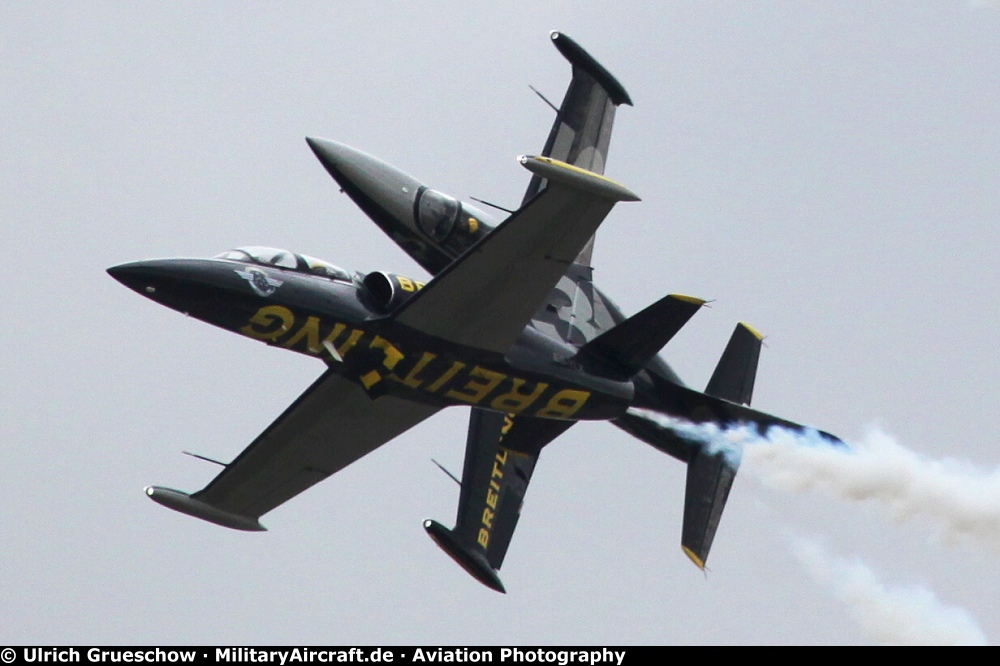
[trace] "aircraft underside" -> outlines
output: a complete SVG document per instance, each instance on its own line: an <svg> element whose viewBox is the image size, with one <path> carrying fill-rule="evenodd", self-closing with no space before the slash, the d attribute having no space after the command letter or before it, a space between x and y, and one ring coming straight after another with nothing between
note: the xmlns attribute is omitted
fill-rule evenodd
<svg viewBox="0 0 1000 666"><path fill-rule="evenodd" d="M750 408L762 336L748 324L738 324L704 392L686 387L658 353L703 305L704 300L672 293L628 318L593 284L592 253L596 231L615 204L639 200L629 189L603 175L616 109L632 102L617 79L569 37L554 31L551 41L572 66L572 78L541 154L518 158L531 175L521 206L500 222L472 203L456 199L359 150L331 141L309 137L308 145L339 186L379 228L432 275L425 281L385 272L351 273L313 257L265 247L240 248L212 258L137 261L107 269L114 278L149 299L253 340L322 360L325 371L298 399L200 491L189 493L157 486L147 488L148 497L170 508L236 530L262 531L260 517L448 406L471 407L455 527L427 519L423 527L448 555L485 586L504 593L499 574L514 533L525 494L543 447L581 420L605 420L688 465L681 548L703 569L740 462L738 451L717 451L671 421L729 427L805 429L799 425Z"/></svg>

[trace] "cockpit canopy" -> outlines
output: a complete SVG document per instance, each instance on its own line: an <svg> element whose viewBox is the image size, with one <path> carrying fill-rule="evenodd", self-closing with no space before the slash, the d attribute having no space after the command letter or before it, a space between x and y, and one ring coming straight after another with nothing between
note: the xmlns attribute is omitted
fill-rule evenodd
<svg viewBox="0 0 1000 666"><path fill-rule="evenodd" d="M215 256L214 258L273 267L348 282L352 282L352 276L346 271L334 265L307 255L293 253L276 248L257 246L251 246L234 249Z"/></svg>
<svg viewBox="0 0 1000 666"><path fill-rule="evenodd" d="M438 244L455 257L460 255L490 231L495 223L486 213L465 202L460 202L447 194L424 187L418 190L415 207L415 215L418 227Z"/></svg>

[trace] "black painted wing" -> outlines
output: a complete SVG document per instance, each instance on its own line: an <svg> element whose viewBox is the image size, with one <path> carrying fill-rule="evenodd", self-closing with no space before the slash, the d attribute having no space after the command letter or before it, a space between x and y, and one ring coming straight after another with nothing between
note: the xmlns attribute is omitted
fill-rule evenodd
<svg viewBox="0 0 1000 666"><path fill-rule="evenodd" d="M510 416L473 407L470 418L456 524L451 531L433 520L426 523L426 529L442 548L480 582L498 591L505 591L497 573L503 562L519 518L523 500L541 449L572 426L575 422Z"/></svg>
<svg viewBox="0 0 1000 666"><path fill-rule="evenodd" d="M388 396L372 400L360 386L328 370L211 482L202 490L192 495L192 499L228 513L257 518L379 447L437 412L439 408Z"/></svg>
<svg viewBox="0 0 1000 666"><path fill-rule="evenodd" d="M436 276L393 315L398 322L430 335L465 346L503 353L514 343L618 200L634 201L638 198L625 188L602 176L544 158L522 157L522 164L533 172L545 174L550 181L548 187Z"/></svg>

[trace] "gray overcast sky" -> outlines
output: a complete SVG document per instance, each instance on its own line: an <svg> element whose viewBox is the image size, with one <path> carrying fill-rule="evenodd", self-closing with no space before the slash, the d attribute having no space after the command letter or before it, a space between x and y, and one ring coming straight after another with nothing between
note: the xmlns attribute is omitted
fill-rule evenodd
<svg viewBox="0 0 1000 666"><path fill-rule="evenodd" d="M149 482L195 491L218 470L179 453L181 449L230 460L321 372L321 365L185 318L126 291L103 272L111 264L158 256L207 256L238 245L269 244L319 256L350 269L423 273L334 187L302 139L313 134L355 145L450 193L516 205L529 178L513 158L541 149L553 114L526 86L561 100L570 69L546 39L550 28L572 35L622 81L636 103L618 113L607 172L644 198L616 208L600 232L595 257L597 282L630 313L671 291L715 299L663 352L688 383L703 387L736 321L745 319L769 335L758 375L754 406L855 439L874 423L926 456L959 458L992 470L997 463L1000 363L996 252L1000 211L1000 14L994 2L499 3L489 8L446 3L0 3L0 216L4 246L0 372L0 643L524 643L868 643L844 608L809 577L787 547L788 534L820 538L834 554L864 559L890 585L920 584L971 613L991 640L1000 640L997 563L987 555L938 545L920 520L898 525L873 506L847 506L822 496L779 494L744 474L737 480L704 577L679 550L684 466L606 424L580 424L543 452L502 576L510 593L500 596L474 582L424 535L421 519L453 520L458 490L429 460L461 470L467 411L445 412L265 517L268 534L239 534L157 507L140 493Z"/></svg>

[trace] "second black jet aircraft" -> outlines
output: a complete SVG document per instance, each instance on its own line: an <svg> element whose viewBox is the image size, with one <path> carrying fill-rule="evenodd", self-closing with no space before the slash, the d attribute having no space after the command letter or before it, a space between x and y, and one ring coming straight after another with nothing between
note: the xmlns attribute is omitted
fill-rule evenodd
<svg viewBox="0 0 1000 666"><path fill-rule="evenodd" d="M541 155L518 158L532 176L521 207L500 223L475 205L461 202L362 152L332 141L308 139L310 147L339 185L378 226L434 276L426 283L388 272L351 273L313 257L265 247L246 247L206 259L174 259L133 262L108 269L113 278L152 300L243 336L313 357L326 364L326 371L270 426L203 489L192 494L153 485L145 490L151 499L181 512L233 529L264 530L259 517L448 406L472 406L455 528L428 520L424 528L446 552L478 580L496 591L505 591L498 575L514 531L525 492L541 449L579 420L606 420L688 464L682 536L682 549L703 568L738 466L738 459L663 425L657 414L701 424L803 427L749 408L762 336L745 324L738 325L704 393L688 388L657 354L705 301L671 294L628 319L593 285L590 261L594 234L615 203L639 200L626 188L602 175L617 106L632 103L620 83L576 43L561 33L551 33L553 43L572 65L572 79Z"/></svg>

